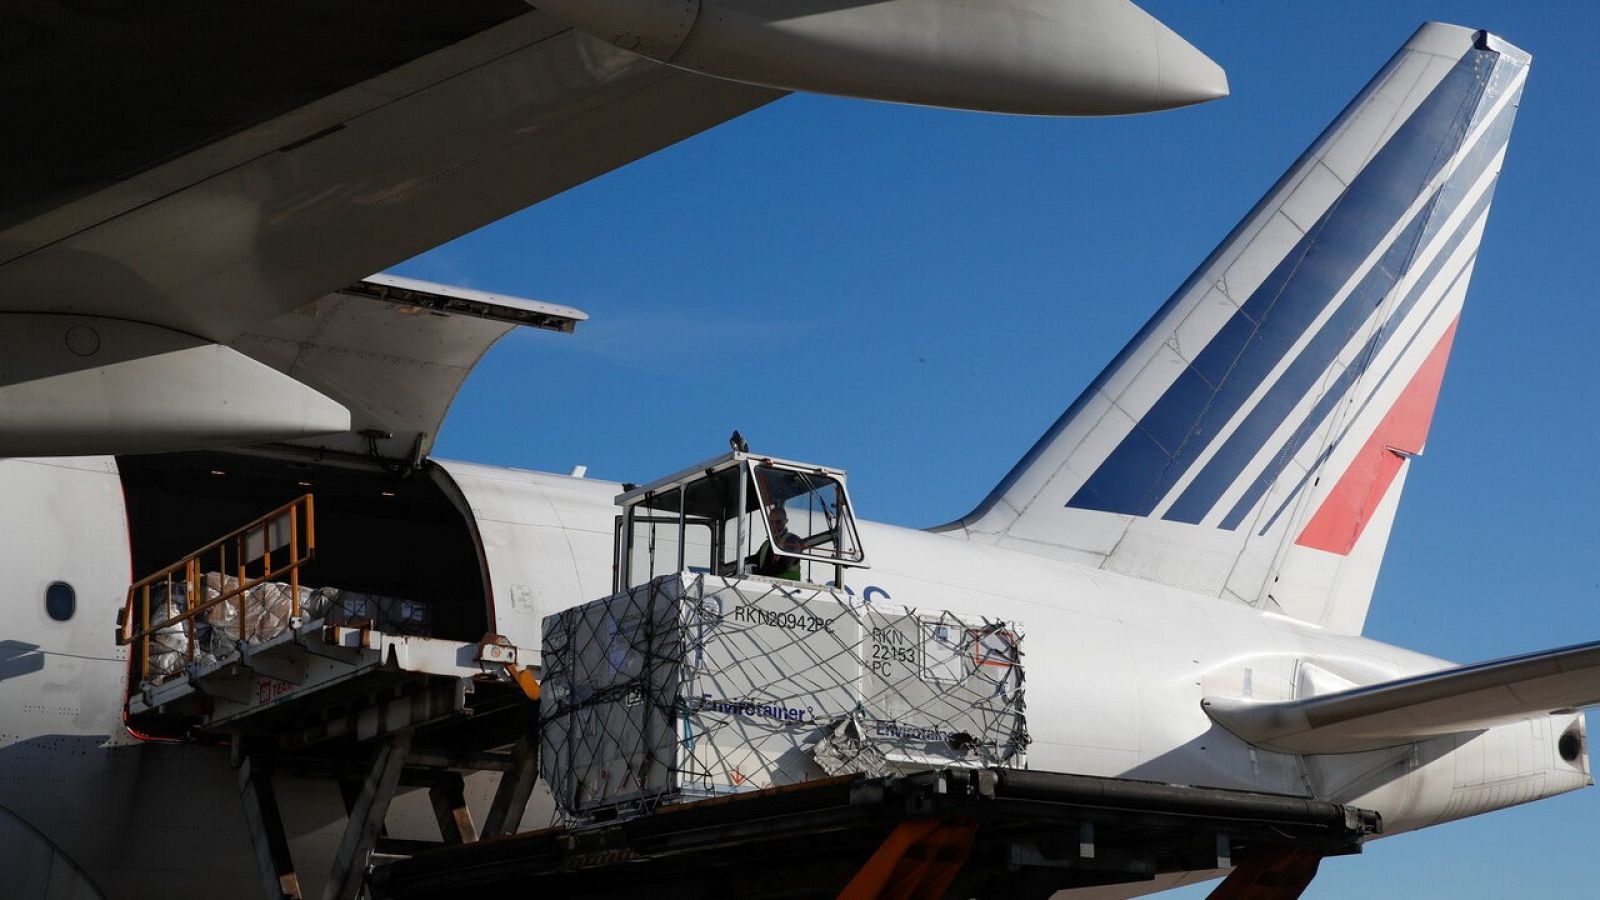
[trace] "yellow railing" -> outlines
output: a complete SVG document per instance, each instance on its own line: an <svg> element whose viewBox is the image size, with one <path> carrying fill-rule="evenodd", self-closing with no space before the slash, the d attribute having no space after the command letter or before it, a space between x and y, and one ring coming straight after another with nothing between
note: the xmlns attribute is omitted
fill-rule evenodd
<svg viewBox="0 0 1600 900"><path fill-rule="evenodd" d="M315 556L315 523L313 495L306 494L230 533L129 587L118 635L118 645L139 644L140 681L150 681L153 639L182 634L187 663L195 659L197 619L230 600L236 604L237 640L245 641L248 619L247 592L266 583L287 581L290 587L291 617L300 617L300 568ZM214 572L218 579L214 596L207 596L206 575Z"/></svg>

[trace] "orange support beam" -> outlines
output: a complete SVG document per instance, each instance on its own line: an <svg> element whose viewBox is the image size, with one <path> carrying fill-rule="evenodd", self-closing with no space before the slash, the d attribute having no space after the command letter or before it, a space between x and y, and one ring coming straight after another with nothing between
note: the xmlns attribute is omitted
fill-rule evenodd
<svg viewBox="0 0 1600 900"><path fill-rule="evenodd" d="M1322 856L1315 852L1297 849L1288 849L1276 853L1262 852L1248 858L1231 872L1228 876L1209 896L1208 900L1295 900L1301 896L1317 873Z"/></svg>
<svg viewBox="0 0 1600 900"><path fill-rule="evenodd" d="M917 900L942 896L965 863L972 849L977 827L977 820L957 817L942 819L920 819L904 822L895 828L851 881L838 895L838 900Z"/></svg>

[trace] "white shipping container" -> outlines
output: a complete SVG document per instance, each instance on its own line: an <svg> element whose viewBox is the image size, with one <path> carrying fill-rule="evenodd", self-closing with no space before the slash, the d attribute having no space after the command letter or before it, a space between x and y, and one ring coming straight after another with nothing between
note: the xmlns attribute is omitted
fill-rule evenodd
<svg viewBox="0 0 1600 900"><path fill-rule="evenodd" d="M683 574L660 577L639 587L547 618L544 623L541 769L563 811L576 816L794 783L849 771L878 773L946 766L1023 766L1026 743L1020 630L1014 623L865 602L821 587L778 580Z"/></svg>

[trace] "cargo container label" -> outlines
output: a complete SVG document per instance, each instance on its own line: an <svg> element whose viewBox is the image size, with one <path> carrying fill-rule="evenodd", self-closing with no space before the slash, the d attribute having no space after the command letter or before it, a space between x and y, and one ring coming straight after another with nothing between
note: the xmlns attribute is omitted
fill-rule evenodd
<svg viewBox="0 0 1600 900"><path fill-rule="evenodd" d="M265 677L260 677L257 682L256 699L256 705L267 705L288 694L294 689L295 685L291 683Z"/></svg>
<svg viewBox="0 0 1600 900"><path fill-rule="evenodd" d="M873 732L875 736L917 741L938 742L947 742L951 734L936 726L917 726L885 721L874 721Z"/></svg>
<svg viewBox="0 0 1600 900"><path fill-rule="evenodd" d="M733 610L732 619L737 622L811 633L822 631L833 633L832 623L838 619L827 619L816 616L789 612L775 612L751 605L739 605Z"/></svg>
<svg viewBox="0 0 1600 900"><path fill-rule="evenodd" d="M891 679L906 675L916 676L922 666L919 650L903 631L894 627L873 627L870 632L868 657L865 661L868 670L884 679Z"/></svg>
<svg viewBox="0 0 1600 900"><path fill-rule="evenodd" d="M752 718L765 718L779 721L802 722L811 718L814 712L812 707L800 708L746 700L728 700L716 698L709 694L702 694L698 710Z"/></svg>

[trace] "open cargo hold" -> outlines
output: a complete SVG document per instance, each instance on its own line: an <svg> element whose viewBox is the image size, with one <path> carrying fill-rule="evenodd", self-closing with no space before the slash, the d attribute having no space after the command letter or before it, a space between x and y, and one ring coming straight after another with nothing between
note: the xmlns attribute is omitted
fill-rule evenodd
<svg viewBox="0 0 1600 900"><path fill-rule="evenodd" d="M386 634L476 642L495 628L481 550L471 514L446 473L430 466L402 478L378 459L320 458L217 452L118 457L117 462L126 498L134 572L154 578L147 597L128 607L132 627L149 632L148 656L141 645L133 648L134 687L145 680L162 684L192 665L209 666L231 657L240 643L259 645L289 631L292 619L334 625L367 625ZM220 539L269 510L286 510L308 494L315 494L317 542L325 553L291 548L281 515L270 516L269 530L249 532L243 541ZM285 568L292 562L297 579Z"/></svg>
<svg viewBox="0 0 1600 900"><path fill-rule="evenodd" d="M534 661L531 640L522 658L514 641L493 632L493 614L472 521L444 472L429 467L403 479L377 461L291 462L238 454L213 453L120 458L136 568L149 573L132 584L118 620L118 643L128 646L127 722L143 736L186 739L231 738L265 741L279 750L366 759L385 730L428 728L428 750L472 768L485 760L452 754L498 750L519 740L538 710L526 697L536 683L521 667Z"/></svg>
<svg viewBox="0 0 1600 900"><path fill-rule="evenodd" d="M371 515L382 505L362 502L373 481L329 471L334 503L325 506L308 492L278 505L131 584L118 619L118 644L129 647L125 721L132 736L231 746L245 821L268 895L300 895L273 774L324 782L326 796L344 795L348 817L332 865L331 892L354 897L373 851L404 852L514 831L528 805L536 774L537 683L524 664L532 657L501 634L458 631L475 621L467 591L454 606L437 598L467 570L441 571L419 585L422 598L307 585L311 575L354 578L364 585L392 583L391 560L380 552L391 537L404 550L410 543L394 529L406 519ZM143 497L136 507L149 526L137 532L159 548L187 532L157 514L196 481L180 471L131 465L125 475ZM389 805L403 785L427 787L440 841L381 839ZM242 477L237 467L208 473L218 481L220 501L192 517L212 522L233 505L285 489L280 479ZM418 478L375 493L382 500L406 500L393 511L415 511L439 499L443 484ZM466 775L502 772L481 830L472 819L466 799ZM318 511L332 505L334 528L320 526ZM392 564L402 572L420 561L406 559ZM337 538L321 553L318 535ZM378 526L375 534L358 533L362 525Z"/></svg>
<svg viewBox="0 0 1600 900"><path fill-rule="evenodd" d="M871 603L818 586L756 578L739 579L686 573L659 577L637 587L544 619L541 771L563 812L582 817L644 810L661 803L801 782L843 773L881 774L937 767L1022 767L1027 743L1020 630L1015 622Z"/></svg>
<svg viewBox="0 0 1600 900"><path fill-rule="evenodd" d="M495 628L482 550L470 510L446 472L429 465L403 478L377 460L198 452L117 458L128 509L134 573L139 577L159 572L242 525L309 493L315 495L319 552L301 561L299 585L338 589L352 621L368 618L389 631L473 642ZM427 621L422 631L395 619L398 602L426 610ZM230 555L225 564L209 556L202 559L195 580L213 571L236 577L237 560ZM359 596L395 598L386 608L361 612ZM181 599L194 606L205 601L197 587ZM251 568L246 581L258 581L259 568ZM152 609L159 619L163 608L157 603ZM282 574L267 581L289 582ZM275 547L274 568L282 566Z"/></svg>

